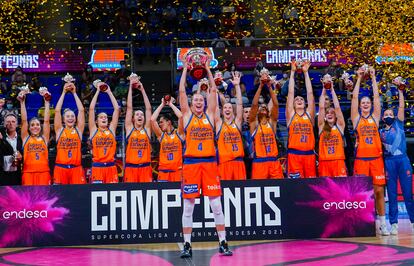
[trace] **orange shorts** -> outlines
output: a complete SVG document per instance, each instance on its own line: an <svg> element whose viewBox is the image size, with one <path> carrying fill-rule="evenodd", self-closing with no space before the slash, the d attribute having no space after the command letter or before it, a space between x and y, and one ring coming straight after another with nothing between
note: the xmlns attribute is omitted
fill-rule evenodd
<svg viewBox="0 0 414 266"><path fill-rule="evenodd" d="M315 154L298 154L288 153L288 177L291 178L312 178L317 176L316 173L316 159Z"/></svg>
<svg viewBox="0 0 414 266"><path fill-rule="evenodd" d="M221 181L222 180L245 180L246 178L246 172L245 165L242 157L240 160L238 159L233 160L221 163L218 166Z"/></svg>
<svg viewBox="0 0 414 266"><path fill-rule="evenodd" d="M199 197L201 193L205 196L221 196L222 193L217 163L214 159L206 158L185 158L183 166L183 177L182 188L183 198L194 198Z"/></svg>
<svg viewBox="0 0 414 266"><path fill-rule="evenodd" d="M127 183L133 183L148 182L152 182L152 169L149 163L147 164L149 165L145 164L146 165L141 167L131 166L127 164L125 167L124 176L124 182Z"/></svg>
<svg viewBox="0 0 414 266"><path fill-rule="evenodd" d="M109 166L97 166L93 165L96 163L93 163L92 166L91 183L95 184L104 183L118 183L118 175L116 166L109 163Z"/></svg>
<svg viewBox="0 0 414 266"><path fill-rule="evenodd" d="M384 165L383 158L381 157L377 157L379 158L374 158L371 160L355 159L354 166L354 175L357 176L371 176L373 179L373 184L376 185L385 185L386 183Z"/></svg>
<svg viewBox="0 0 414 266"><path fill-rule="evenodd" d="M85 184L86 182L84 171L82 167L83 166L78 166L71 168L62 167L58 165L55 165L53 177L53 184Z"/></svg>
<svg viewBox="0 0 414 266"><path fill-rule="evenodd" d="M347 171L346 167L345 162L344 160L321 160L323 161L319 161L319 165L318 170L319 177L343 177L347 176Z"/></svg>
<svg viewBox="0 0 414 266"><path fill-rule="evenodd" d="M164 170L159 170L158 176L157 180L163 182L181 182L182 178L182 169L180 169L176 171L170 170L172 171Z"/></svg>
<svg viewBox="0 0 414 266"><path fill-rule="evenodd" d="M272 158L258 158L253 160L252 165L252 179L280 179L284 178L283 173L282 167L279 161L275 158L271 159Z"/></svg>
<svg viewBox="0 0 414 266"><path fill-rule="evenodd" d="M27 172L22 174L22 185L51 185L51 177L50 172Z"/></svg>

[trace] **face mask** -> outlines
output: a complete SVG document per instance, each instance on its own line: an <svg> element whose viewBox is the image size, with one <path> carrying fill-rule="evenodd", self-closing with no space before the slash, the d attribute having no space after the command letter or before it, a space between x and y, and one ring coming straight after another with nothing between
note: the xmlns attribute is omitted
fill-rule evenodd
<svg viewBox="0 0 414 266"><path fill-rule="evenodd" d="M126 101L122 101L122 106L126 106Z"/></svg>
<svg viewBox="0 0 414 266"><path fill-rule="evenodd" d="M14 108L13 107L13 104L7 104L7 108L10 109Z"/></svg>
<svg viewBox="0 0 414 266"><path fill-rule="evenodd" d="M396 118L390 117L386 117L385 116L384 121L388 126L391 126L393 123L395 119Z"/></svg>
<svg viewBox="0 0 414 266"><path fill-rule="evenodd" d="M283 78L287 78L289 76L287 74L283 74Z"/></svg>

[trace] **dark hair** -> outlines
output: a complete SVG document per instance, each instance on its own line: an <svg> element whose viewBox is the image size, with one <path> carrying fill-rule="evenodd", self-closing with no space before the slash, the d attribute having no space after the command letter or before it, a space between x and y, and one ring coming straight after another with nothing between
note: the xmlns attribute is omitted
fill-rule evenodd
<svg viewBox="0 0 414 266"><path fill-rule="evenodd" d="M162 118L167 121L168 121L172 122L172 118L170 114L166 113L165 114L161 114L159 118L161 119Z"/></svg>

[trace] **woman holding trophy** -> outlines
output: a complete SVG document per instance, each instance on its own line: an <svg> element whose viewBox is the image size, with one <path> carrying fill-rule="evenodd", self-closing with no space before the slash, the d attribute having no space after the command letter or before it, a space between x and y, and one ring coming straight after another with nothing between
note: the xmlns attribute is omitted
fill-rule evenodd
<svg viewBox="0 0 414 266"><path fill-rule="evenodd" d="M54 124L57 140L57 152L53 178L53 184L85 184L86 182L84 171L81 164L82 155L81 152L81 143L85 122L84 108L79 97L76 93L76 88L74 83L75 79L68 73L63 79L65 83L62 93L56 105L55 112ZM63 125L61 111L65 96L68 93L72 93L75 100L78 111L77 117L75 116L75 112L69 109L65 109L63 113Z"/></svg>
<svg viewBox="0 0 414 266"><path fill-rule="evenodd" d="M379 134L379 124L381 113L381 107L378 87L374 68L365 65L356 71L358 76L353 92L353 96L351 104L351 117L353 126L357 136L357 143L355 160L354 165L354 175L358 176L371 176L373 180L375 203L376 209L380 222L380 233L383 235L388 235L390 234L386 226L385 217L384 187L386 183L381 140ZM372 78L373 101L373 107L370 97L364 96L359 100L359 93L361 81L370 77Z"/></svg>
<svg viewBox="0 0 414 266"><path fill-rule="evenodd" d="M306 61L298 60L294 60L291 64L291 70L286 108L286 119L288 122L288 178L303 178L316 177L316 159L314 151L315 145L315 137L313 132L315 116L315 104L312 86L308 71L311 63L307 60ZM296 71L303 71L305 82L308 105L307 108L305 100L302 96L294 96L295 92L295 81L294 77Z"/></svg>
<svg viewBox="0 0 414 266"><path fill-rule="evenodd" d="M185 125L185 135L186 147L184 152L182 185L183 205L183 213L182 220L184 240L184 247L179 257L184 258L192 257L191 239L194 205L195 207L195 198L200 197L200 192L209 197L210 206L214 215L214 219L219 238L219 252L224 255L228 256L232 255L226 240L225 223L220 197L222 194L216 158L216 151L214 138L215 123L214 119L218 100L217 91L210 68L210 60L204 50L199 48L195 48L187 53L186 60L180 82L179 89L179 93L184 125ZM197 93L193 95L191 107L188 104L185 83L187 72L190 67L190 73L196 74L196 78L200 79L203 78L203 72L207 74L210 84L210 92L207 98L207 110L204 111L205 104L203 96Z"/></svg>
<svg viewBox="0 0 414 266"><path fill-rule="evenodd" d="M48 146L50 134L50 94L44 86L41 90L44 96L44 115L43 126L38 118L34 117L28 122L27 113L25 104L26 96L29 92L28 89L22 90L17 97L21 104L21 118L22 122L21 135L23 142L23 166L22 185L51 185L51 179L48 160Z"/></svg>
<svg viewBox="0 0 414 266"><path fill-rule="evenodd" d="M167 95L162 98L162 102L152 115L151 120L152 128L160 144L158 175L157 181L161 181L176 182L181 181L182 173L182 157L184 133L184 128L181 111L174 105L174 99L169 95ZM161 111L165 106L169 106L177 117L178 119L178 129L174 128L171 116L167 113L160 116ZM160 115L159 121L158 123L157 120Z"/></svg>
<svg viewBox="0 0 414 266"><path fill-rule="evenodd" d="M124 182L152 182L151 153L151 144L150 140L151 132L151 125L150 120L152 112L151 106L143 85L140 81L140 77L133 73L128 78L130 82L129 87L127 101L127 108L125 122L125 128L127 136L126 161L125 167ZM133 89L139 90L143 96L145 107L145 113L140 110L133 111L132 94Z"/></svg>
<svg viewBox="0 0 414 266"><path fill-rule="evenodd" d="M89 125L90 139L92 147L92 170L91 183L118 183L118 176L115 164L116 141L115 134L119 118L120 108L108 85L100 80L95 80L94 85L96 89L96 92L91 102L89 109ZM112 103L114 109L111 122L109 123L108 115L106 113L102 112L98 114L95 121L95 108L98 97L101 92L107 93Z"/></svg>

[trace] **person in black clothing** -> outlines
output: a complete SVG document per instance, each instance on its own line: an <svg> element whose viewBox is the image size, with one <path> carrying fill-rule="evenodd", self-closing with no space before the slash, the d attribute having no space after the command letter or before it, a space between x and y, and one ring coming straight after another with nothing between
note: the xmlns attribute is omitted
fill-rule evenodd
<svg viewBox="0 0 414 266"><path fill-rule="evenodd" d="M7 114L4 119L4 129L0 133L0 158L1 172L0 185L21 185L21 169L22 155L23 145L22 140L20 136L16 131L18 123L17 117L13 114Z"/></svg>

